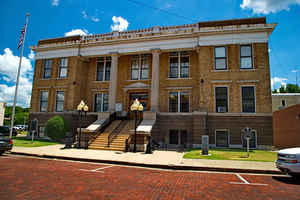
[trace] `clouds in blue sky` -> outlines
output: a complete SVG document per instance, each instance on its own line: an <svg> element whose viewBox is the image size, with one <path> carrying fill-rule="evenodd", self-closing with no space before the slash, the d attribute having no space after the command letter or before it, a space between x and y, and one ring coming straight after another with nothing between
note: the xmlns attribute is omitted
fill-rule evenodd
<svg viewBox="0 0 300 200"><path fill-rule="evenodd" d="M66 36L70 36L79 35L83 36L88 34L88 31L85 29L73 29L70 31L65 33L64 35Z"/></svg>
<svg viewBox="0 0 300 200"><path fill-rule="evenodd" d="M19 62L20 57L14 55L12 51L8 48L5 48L3 54L0 54L0 72L1 82L6 82L6 84L0 83L0 102L6 102L10 104L14 101L13 100L15 89L15 84ZM28 107L30 104L31 91L32 87L32 82L33 68L31 62L35 57L33 52L31 51L29 55L23 57L22 62L18 92L18 97L17 101L19 105Z"/></svg>
<svg viewBox="0 0 300 200"><path fill-rule="evenodd" d="M52 0L51 5L54 6L58 6L59 4L59 0Z"/></svg>
<svg viewBox="0 0 300 200"><path fill-rule="evenodd" d="M300 0L243 0L243 3L240 5L242 9L249 9L253 10L253 13L258 14L264 14L275 13L282 10L289 10L289 7L294 4L296 4L300 5Z"/></svg>
<svg viewBox="0 0 300 200"><path fill-rule="evenodd" d="M129 26L129 22L127 20L120 16L118 17L114 16L112 17L113 25L111 25L111 30L114 31L123 31L127 30L128 26Z"/></svg>

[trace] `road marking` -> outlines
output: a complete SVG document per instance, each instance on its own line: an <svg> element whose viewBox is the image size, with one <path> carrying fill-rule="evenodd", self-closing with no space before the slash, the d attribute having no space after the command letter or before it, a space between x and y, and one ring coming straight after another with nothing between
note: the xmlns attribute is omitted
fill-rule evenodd
<svg viewBox="0 0 300 200"><path fill-rule="evenodd" d="M105 166L107 167L98 168L91 170L84 169L80 169L78 170L85 171L92 172L96 172L105 173L102 171L98 171L101 170L108 168L115 167L113 166Z"/></svg>
<svg viewBox="0 0 300 200"><path fill-rule="evenodd" d="M249 182L239 174L238 173L234 174L243 182L230 182L230 184L234 184L249 185L256 185L263 186L267 186L268 184L255 183L251 183Z"/></svg>

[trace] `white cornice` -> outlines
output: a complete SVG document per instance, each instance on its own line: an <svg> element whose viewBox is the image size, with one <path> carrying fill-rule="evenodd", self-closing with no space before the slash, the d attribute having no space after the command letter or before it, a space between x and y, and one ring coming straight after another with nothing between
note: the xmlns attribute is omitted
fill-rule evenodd
<svg viewBox="0 0 300 200"><path fill-rule="evenodd" d="M258 33L222 34L211 35L201 36L196 36L188 38L171 39L165 40L148 41L127 43L114 44L110 45L104 45L99 42L99 46L86 47L80 48L80 56L96 56L107 55L113 52L117 52L120 54L124 54L144 52L151 52L152 49L158 48L162 50L186 49L193 48L197 46L213 46L218 45L237 44L260 43L264 43L268 42L268 38L269 36L267 32L256 32ZM36 54L36 59L45 59L50 58L63 57L78 56L79 48L69 48L67 49L56 49L45 51L38 51Z"/></svg>

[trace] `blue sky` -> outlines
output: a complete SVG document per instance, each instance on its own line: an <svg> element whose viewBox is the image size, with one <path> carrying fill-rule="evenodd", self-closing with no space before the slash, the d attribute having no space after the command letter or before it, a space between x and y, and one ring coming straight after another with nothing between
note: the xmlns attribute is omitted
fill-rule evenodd
<svg viewBox="0 0 300 200"><path fill-rule="evenodd" d="M1 25L0 50L0 100L9 104L13 102L16 77L20 53L17 49L20 32L25 22L25 16L27 12L30 13L29 22L24 50L24 54L20 82L18 100L18 105L29 108L34 67L34 53L30 51L29 47L37 44L38 40L49 38L62 37L66 35L78 34L93 34L109 32L116 30L120 31L147 28L157 25L161 26L187 24L202 21L219 20L241 18L267 16L267 23L279 23L270 38L269 45L271 74L273 87L278 88L280 84L295 83L297 74L300 84L300 63L299 59L300 51L299 41L300 35L300 0L183 0L118 0L112 1L90 0L28 0L24 1L16 0L2 0L0 10Z"/></svg>

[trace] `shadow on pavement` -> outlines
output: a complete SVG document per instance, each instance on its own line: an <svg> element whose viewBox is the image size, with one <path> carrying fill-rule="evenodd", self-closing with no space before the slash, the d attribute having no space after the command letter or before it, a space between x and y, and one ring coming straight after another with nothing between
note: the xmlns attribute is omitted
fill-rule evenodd
<svg viewBox="0 0 300 200"><path fill-rule="evenodd" d="M277 181L287 184L300 185L300 176L296 177L279 176L273 176L272 178Z"/></svg>

